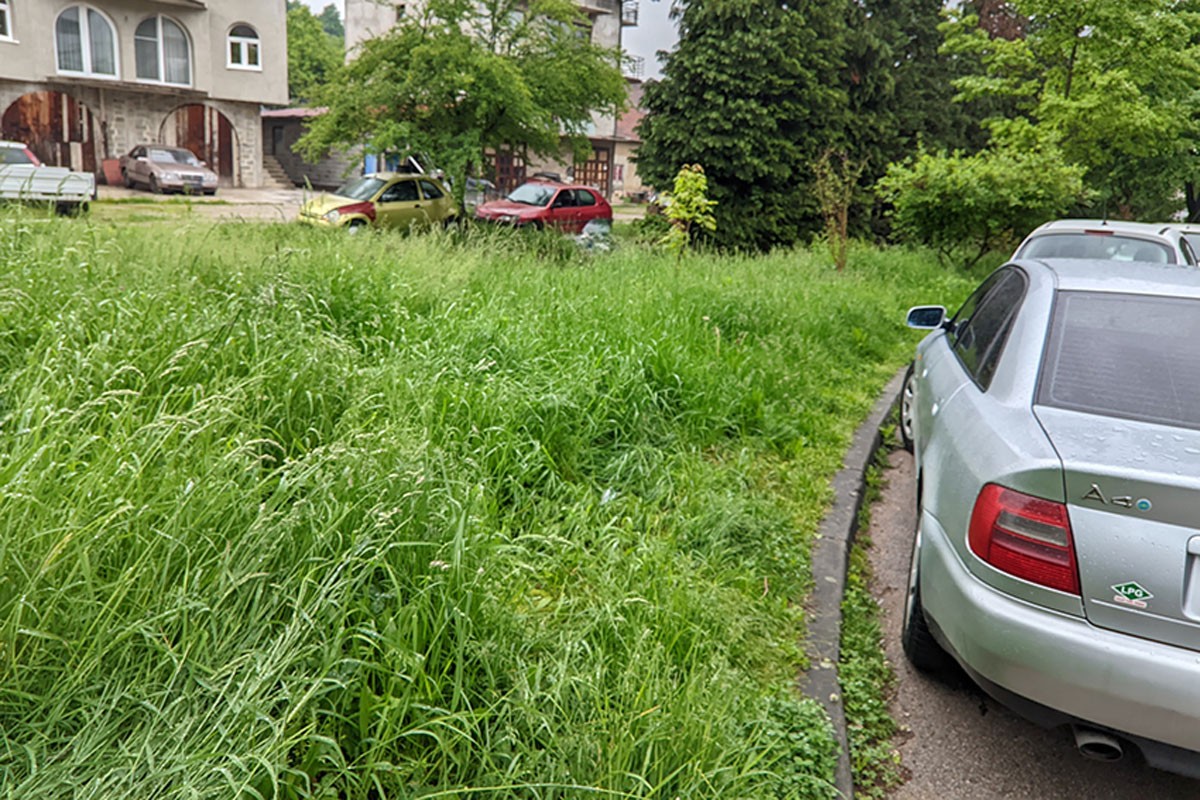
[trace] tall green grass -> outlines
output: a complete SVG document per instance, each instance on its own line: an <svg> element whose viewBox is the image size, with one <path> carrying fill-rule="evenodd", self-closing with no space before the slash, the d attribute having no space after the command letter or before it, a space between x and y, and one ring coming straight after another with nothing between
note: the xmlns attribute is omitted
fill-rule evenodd
<svg viewBox="0 0 1200 800"><path fill-rule="evenodd" d="M907 305L962 294L962 284L917 253L858 251L844 275L804 251L761 258L694 258L676 272L671 260L628 247L587 260L553 242L497 237L344 237L287 226L189 224L127 228L14 214L0 218L0 792L4 797L675 798L801 798L830 796L833 749L820 709L791 690L799 667L810 540L850 434L913 342L900 323Z"/></svg>

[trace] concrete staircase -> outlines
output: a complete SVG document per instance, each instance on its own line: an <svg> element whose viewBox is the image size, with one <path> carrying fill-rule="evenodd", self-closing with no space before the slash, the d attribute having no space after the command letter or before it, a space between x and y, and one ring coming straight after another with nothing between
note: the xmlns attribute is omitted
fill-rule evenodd
<svg viewBox="0 0 1200 800"><path fill-rule="evenodd" d="M263 174L263 189L294 189L295 185L286 172L282 165L274 155L264 153L262 158Z"/></svg>

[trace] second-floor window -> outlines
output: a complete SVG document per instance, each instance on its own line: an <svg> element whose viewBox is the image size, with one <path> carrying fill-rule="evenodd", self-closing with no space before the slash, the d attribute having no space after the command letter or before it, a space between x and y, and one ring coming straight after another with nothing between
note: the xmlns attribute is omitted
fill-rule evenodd
<svg viewBox="0 0 1200 800"><path fill-rule="evenodd" d="M252 27L243 24L232 27L228 39L228 67L238 69L261 70L260 43L258 35Z"/></svg>
<svg viewBox="0 0 1200 800"><path fill-rule="evenodd" d="M187 35L182 26L169 18L160 15L144 19L135 30L135 45L136 73L139 80L181 85L191 85L190 58L190 47Z"/></svg>
<svg viewBox="0 0 1200 800"><path fill-rule="evenodd" d="M0 0L0 40L9 39L13 38L10 3L9 0Z"/></svg>
<svg viewBox="0 0 1200 800"><path fill-rule="evenodd" d="M97 10L87 6L80 5L67 8L57 18L55 32L58 72L90 76L117 77L116 40L112 24Z"/></svg>

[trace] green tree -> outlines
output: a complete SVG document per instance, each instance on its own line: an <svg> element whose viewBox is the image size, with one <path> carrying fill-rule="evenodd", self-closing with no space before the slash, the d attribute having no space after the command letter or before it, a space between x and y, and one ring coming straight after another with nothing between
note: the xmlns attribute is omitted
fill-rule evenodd
<svg viewBox="0 0 1200 800"><path fill-rule="evenodd" d="M420 14L407 15L385 35L366 41L357 57L340 74L337 89L322 96L329 112L314 119L300 145L306 153L315 155L337 147L366 142L379 152L424 152L451 176L460 177L481 164L485 150L518 149L545 156L560 154L564 136L579 154L586 153L593 112L614 113L624 105L626 87L618 65L618 53L592 44L585 13L571 0L428 0Z"/></svg>
<svg viewBox="0 0 1200 800"><path fill-rule="evenodd" d="M326 34L320 22L303 3L290 2L287 9L288 67L289 95L294 103L311 103L342 66L343 59L343 41Z"/></svg>
<svg viewBox="0 0 1200 800"><path fill-rule="evenodd" d="M1096 190L1096 199L1108 212L1129 216L1164 216L1172 211L1183 188L1197 177L1194 154L1200 137L1200 65L1195 44L1200 22L1193 0L1013 0L1006 5L1021 34L1008 38L994 35L980 26L977 14L953 12L944 27L947 52L977 58L983 71L956 80L960 99L1002 98L1011 104L1012 113L992 123L993 138L1003 145L1026 141L1031 127L1039 141L1055 142L1069 162L1085 167L1087 184Z"/></svg>
<svg viewBox="0 0 1200 800"><path fill-rule="evenodd" d="M826 150L814 165L815 180L813 185L814 193L818 200L825 225L825 238L838 271L843 270L847 262L849 235L849 219L856 184L863 172L865 164L851 161L844 151Z"/></svg>
<svg viewBox="0 0 1200 800"><path fill-rule="evenodd" d="M862 167L859 188L854 200L864 213L854 215L851 225L862 232L867 226L877 235L886 234L887 225L882 206L874 200L871 189L890 163L912 156L921 145L931 150L979 149L987 143L987 134L980 124L983 115L978 103L954 105L952 79L973 68L965 60L940 51L944 39L938 27L944 3L940 0L860 0L848 3L848 28L845 43L843 84L846 90L852 124L847 128L842 152Z"/></svg>
<svg viewBox="0 0 1200 800"><path fill-rule="evenodd" d="M961 252L968 267L993 250L1011 248L1030 230L1088 199L1082 180L1084 168L1067 164L1060 151L1050 145L1034 146L992 147L973 155L923 153L905 162L891 165L878 188L884 200L892 205L895 230L907 239L936 248L944 259Z"/></svg>
<svg viewBox="0 0 1200 800"><path fill-rule="evenodd" d="M839 0L799 0L786 4L765 0L683 0L676 11L680 37L677 48L665 58L662 80L647 83L643 103L647 113L639 128L643 142L637 155L638 171L649 184L666 188L684 163L704 163L718 224L714 239L721 246L761 250L793 243L819 229L821 215L811 192L812 164L826 147L841 142L849 121L841 70L846 23L845 4Z"/></svg>
<svg viewBox="0 0 1200 800"><path fill-rule="evenodd" d="M700 231L714 232L717 222L712 212L716 202L708 198L708 185L703 167L698 164L682 166L675 178L666 214L672 226L662 240L667 249L675 253L677 267L685 251L689 248Z"/></svg>
<svg viewBox="0 0 1200 800"><path fill-rule="evenodd" d="M317 17L321 23L324 31L329 35L340 41L344 41L345 36L343 23L337 8L332 2L325 6Z"/></svg>

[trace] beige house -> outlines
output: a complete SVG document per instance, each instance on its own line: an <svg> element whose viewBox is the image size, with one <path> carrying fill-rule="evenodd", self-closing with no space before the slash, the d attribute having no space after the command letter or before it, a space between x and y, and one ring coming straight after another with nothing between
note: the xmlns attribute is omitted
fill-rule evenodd
<svg viewBox="0 0 1200 800"><path fill-rule="evenodd" d="M574 162L566 148L562 158L527 162L520 153L494 153L490 177L501 191L507 191L537 172L550 172L598 188L608 197L621 196L628 192L627 184L637 181L627 152L637 143L629 132L623 130L619 120L611 115L595 115L589 137L593 153L587 161ZM414 7L420 1L382 3L371 0L345 0L345 43L348 58L352 58L358 45L365 40L381 35L395 25L403 14L414 13ZM606 48L622 48L622 29L637 25L639 0L574 0L588 16L592 41Z"/></svg>
<svg viewBox="0 0 1200 800"><path fill-rule="evenodd" d="M154 142L185 146L212 165L226 186L260 186L263 182L261 104L287 104L286 0L0 0L0 138L26 142L45 162L102 174L121 155L139 143Z"/></svg>

